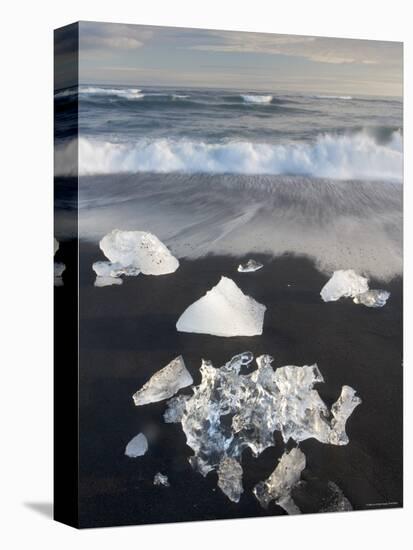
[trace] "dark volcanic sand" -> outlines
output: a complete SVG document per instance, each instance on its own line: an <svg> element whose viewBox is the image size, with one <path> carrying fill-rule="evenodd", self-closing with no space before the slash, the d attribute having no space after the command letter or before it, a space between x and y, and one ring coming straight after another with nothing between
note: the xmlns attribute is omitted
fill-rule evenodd
<svg viewBox="0 0 413 550"><path fill-rule="evenodd" d="M232 503L216 486L216 473L210 473L205 479L191 468L186 458L193 452L186 444L180 424L163 423L164 402L135 408L131 396L154 373L181 353L197 385L200 380L199 369L203 356L219 367L236 354L250 349L256 356L267 352L275 357L274 367L317 363L326 381L316 388L329 406L335 401L344 383L354 387L363 400L348 421L347 428L351 443L342 447L324 445L315 440L307 440L300 445L307 458L305 476L334 481L341 488L356 510L402 505L402 279L383 286L392 292L388 305L381 309L371 309L353 304L351 300L325 304L320 300L319 291L328 278L317 271L309 260L285 256L274 260L257 254L251 256L266 264L261 271L245 274L236 272L239 259L227 257L208 257L194 261L184 261L174 274L156 277L142 275L125 279L123 285L103 288L94 287L93 261L104 259L97 245L80 243L80 525L86 527L277 515L285 512L273 504L265 512L251 493L253 486L272 472L285 448L278 433L275 445L255 460L249 451L243 453L244 491L239 504ZM262 336L225 338L176 332L175 323L184 309L217 283L221 275L231 277L243 291L267 306ZM136 433L150 430L157 434L144 457L131 459L124 455L125 446ZM168 475L171 488L153 487L153 476L158 471Z"/></svg>

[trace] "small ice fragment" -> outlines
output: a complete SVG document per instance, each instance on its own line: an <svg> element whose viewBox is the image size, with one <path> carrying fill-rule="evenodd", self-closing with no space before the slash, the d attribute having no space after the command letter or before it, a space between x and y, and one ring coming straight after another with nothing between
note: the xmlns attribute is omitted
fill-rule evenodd
<svg viewBox="0 0 413 550"><path fill-rule="evenodd" d="M167 476L159 472L157 473L156 473L154 477L153 484L156 486L170 487L170 484Z"/></svg>
<svg viewBox="0 0 413 550"><path fill-rule="evenodd" d="M266 307L243 293L232 279L221 277L219 283L210 290L202 297L187 308L179 318L176 326L178 331L208 334L224 337L262 335L264 316Z"/></svg>
<svg viewBox="0 0 413 550"><path fill-rule="evenodd" d="M384 306L390 296L390 292L383 290L373 290L373 289L357 295L353 298L353 302L357 304L362 304L366 306L375 308Z"/></svg>
<svg viewBox="0 0 413 550"><path fill-rule="evenodd" d="M181 423L185 410L186 403L191 397L187 395L180 395L170 399L167 403L167 408L164 414L164 419L165 423Z"/></svg>
<svg viewBox="0 0 413 550"><path fill-rule="evenodd" d="M218 486L229 499L234 502L239 502L241 494L243 493L242 479L243 471L241 466L236 459L229 457L225 457L219 462L218 475Z"/></svg>
<svg viewBox="0 0 413 550"><path fill-rule="evenodd" d="M299 514L301 512L292 499L291 492L295 485L299 482L302 472L306 465L306 459L304 453L298 448L294 448L289 452L284 452L276 468L267 480L259 483L254 487L253 491L256 497L259 501L262 507L267 508L272 499L289 514Z"/></svg>
<svg viewBox="0 0 413 550"><path fill-rule="evenodd" d="M335 271L329 281L325 284L320 293L321 296L324 302L336 301L343 297L349 297L353 298L358 295L368 291L368 279L359 275L353 270L341 270Z"/></svg>
<svg viewBox="0 0 413 550"><path fill-rule="evenodd" d="M140 433L134 437L127 445L125 449L125 455L126 455L132 458L135 458L139 456L143 456L147 452L148 448L148 444L147 439L143 433Z"/></svg>
<svg viewBox="0 0 413 550"><path fill-rule="evenodd" d="M62 275L66 267L65 264L58 262L54 262L54 277L56 278L58 277L59 279Z"/></svg>
<svg viewBox="0 0 413 550"><path fill-rule="evenodd" d="M346 445L349 441L348 437L345 431L345 428L347 420L354 410L363 401L356 395L356 391L352 388L350 386L344 385L340 395L336 402L332 405L331 410L333 417L331 424L331 431L329 437L329 443L336 445Z"/></svg>
<svg viewBox="0 0 413 550"><path fill-rule="evenodd" d="M238 272L253 272L258 270L262 268L263 264L254 260L255 259L249 259L247 262L238 266Z"/></svg>
<svg viewBox="0 0 413 550"><path fill-rule="evenodd" d="M182 356L178 356L166 366L154 374L144 386L133 395L135 406L139 406L168 399L177 393L180 389L188 386L192 384L193 380L189 372L186 368Z"/></svg>
<svg viewBox="0 0 413 550"><path fill-rule="evenodd" d="M102 276L97 276L94 283L94 286L99 287L104 287L114 285L120 285L123 283L122 279L118 277Z"/></svg>
<svg viewBox="0 0 413 550"><path fill-rule="evenodd" d="M140 270L133 266L127 266L129 267L122 266L119 262L115 263L103 261L98 261L93 264L92 267L98 277L118 277L121 275L131 276L135 276L139 274Z"/></svg>
<svg viewBox="0 0 413 550"><path fill-rule="evenodd" d="M317 513L351 511L353 507L336 483L329 481L321 480L311 475L305 480L300 480L292 490L292 496L295 503L303 513Z"/></svg>
<svg viewBox="0 0 413 550"><path fill-rule="evenodd" d="M62 275L66 268L65 264L60 262L54 262L54 286L62 286L63 284ZM54 256L59 249L59 243L55 237L54 240Z"/></svg>
<svg viewBox="0 0 413 550"><path fill-rule="evenodd" d="M154 235L148 232L140 231L124 231L115 229L100 240L100 247L105 255L111 262L120 264L123 267L130 269L134 268L146 275L159 275L172 273L176 271L179 266L179 261L174 257L166 246Z"/></svg>

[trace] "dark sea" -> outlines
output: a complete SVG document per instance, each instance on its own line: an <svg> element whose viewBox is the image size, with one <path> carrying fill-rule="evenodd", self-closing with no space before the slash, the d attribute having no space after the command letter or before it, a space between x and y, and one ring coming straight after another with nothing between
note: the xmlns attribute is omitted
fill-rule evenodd
<svg viewBox="0 0 413 550"><path fill-rule="evenodd" d="M274 366L317 364L326 381L316 389L330 407L346 383L354 388L363 401L348 421L349 445L339 447L324 445L311 438L300 445L308 460L304 478L314 486L314 500L299 502L302 512L316 512L328 481L336 482L356 510L402 506L402 429L403 415L402 326L403 104L399 99L357 96L201 89L99 85L85 85L55 92L56 237L62 243L55 259L67 263L63 286L56 288L57 306L66 307L68 290L76 291L76 269L69 264L79 235L80 517L82 527L275 515L286 513L274 504L264 511L251 492L254 485L270 475L286 447L276 434L274 446L255 459L249 451L243 452L244 492L238 504L229 501L216 486L216 472L204 478L187 463L191 453L179 424L163 423L164 402L135 408L131 396L158 370L181 354L197 385L202 357L211 359L216 367L243 351L275 356ZM184 309L217 283L222 275L232 278L243 291L268 307L262 336L228 338L176 332L176 322ZM92 263L104 259L98 241L114 228L149 231L158 236L181 262L180 268L171 275L127 277L120 286L95 288ZM372 286L392 292L386 307L376 309L353 304L351 300L323 303L319 291L336 269L353 269L369 278ZM123 455L127 442L142 431L152 435L147 455L134 460ZM263 262L264 268L253 274L238 274L237 265L251 257ZM159 471L169 476L171 487L153 487L153 476ZM73 224L73 208L78 204L78 227ZM79 139L72 138L78 122ZM78 152L78 166L72 162Z"/></svg>

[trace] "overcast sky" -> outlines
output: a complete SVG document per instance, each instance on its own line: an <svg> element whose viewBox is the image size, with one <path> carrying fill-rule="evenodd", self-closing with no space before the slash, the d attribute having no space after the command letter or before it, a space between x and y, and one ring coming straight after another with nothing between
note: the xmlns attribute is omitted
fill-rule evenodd
<svg viewBox="0 0 413 550"><path fill-rule="evenodd" d="M81 22L80 27L80 54L79 65L80 83L147 85L164 85L176 87L198 87L227 88L244 90L315 92L336 94L402 96L402 43L289 35L251 33L117 24Z"/></svg>

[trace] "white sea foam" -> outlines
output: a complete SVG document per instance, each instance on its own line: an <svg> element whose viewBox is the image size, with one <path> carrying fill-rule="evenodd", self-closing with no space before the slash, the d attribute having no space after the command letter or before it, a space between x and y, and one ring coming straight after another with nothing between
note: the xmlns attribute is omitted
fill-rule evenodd
<svg viewBox="0 0 413 550"><path fill-rule="evenodd" d="M352 96L340 95L317 95L313 97L317 99L323 99L342 100L352 100L353 98Z"/></svg>
<svg viewBox="0 0 413 550"><path fill-rule="evenodd" d="M115 96L127 99L142 99L145 94L141 93L141 90L137 88L105 88L89 86L83 86L79 88L79 94L84 94L106 96L106 95Z"/></svg>
<svg viewBox="0 0 413 550"><path fill-rule="evenodd" d="M253 95L248 94L244 95L241 95L241 97L245 103L258 104L268 104L272 102L273 96L271 95Z"/></svg>
<svg viewBox="0 0 413 550"><path fill-rule="evenodd" d="M208 143L201 141L162 139L148 140L142 139L127 143L117 143L80 137L79 142L79 175L150 172L161 173L175 172L188 173L213 173L295 175L335 179L376 179L401 182L403 175L403 140L399 131L393 133L388 143L378 143L373 136L363 132L351 135L321 134L312 143L294 142L283 144L268 144L239 141ZM73 155L77 143L70 141L57 146L55 156L55 169L57 175L75 175L76 166L73 165Z"/></svg>

